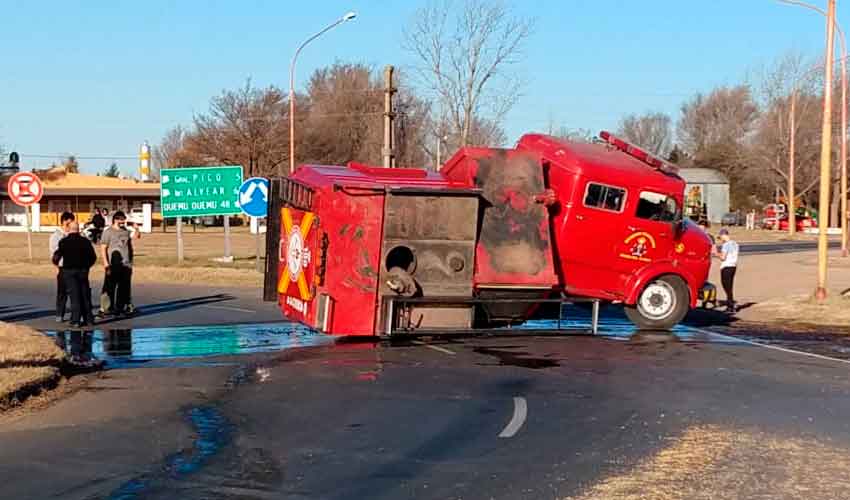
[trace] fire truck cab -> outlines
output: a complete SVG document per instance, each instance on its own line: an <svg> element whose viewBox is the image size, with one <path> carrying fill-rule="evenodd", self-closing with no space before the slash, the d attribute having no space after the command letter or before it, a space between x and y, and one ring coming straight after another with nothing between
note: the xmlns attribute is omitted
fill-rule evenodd
<svg viewBox="0 0 850 500"><path fill-rule="evenodd" d="M705 232L681 216L685 184L674 167L604 131L600 143L569 142L538 134L526 134L513 149L461 148L438 173L419 169L388 169L351 163L346 166L301 165L289 178L272 180L267 238L266 300L277 300L285 316L324 333L385 336L400 333L456 332L521 322L539 312L541 304L580 300L622 303L629 318L641 328L668 328L678 323L695 303L709 271L711 242Z"/></svg>

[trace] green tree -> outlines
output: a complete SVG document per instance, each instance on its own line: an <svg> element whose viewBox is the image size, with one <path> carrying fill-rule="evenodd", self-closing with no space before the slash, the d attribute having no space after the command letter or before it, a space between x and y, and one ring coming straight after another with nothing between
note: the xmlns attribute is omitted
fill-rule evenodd
<svg viewBox="0 0 850 500"><path fill-rule="evenodd" d="M102 174L103 176L108 177L112 177L117 178L120 174L120 170L117 164L118 163L113 162Z"/></svg>

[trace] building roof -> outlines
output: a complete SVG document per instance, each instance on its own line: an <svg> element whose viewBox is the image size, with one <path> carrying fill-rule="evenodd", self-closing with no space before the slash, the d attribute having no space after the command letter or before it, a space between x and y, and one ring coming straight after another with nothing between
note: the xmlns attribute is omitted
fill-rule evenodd
<svg viewBox="0 0 850 500"><path fill-rule="evenodd" d="M720 172L716 170L707 168L682 168L679 170L679 174L688 184L729 184L728 179Z"/></svg>
<svg viewBox="0 0 850 500"><path fill-rule="evenodd" d="M68 172L66 168L61 166L45 170L36 170L32 171L42 180L44 191L44 196L133 196L158 198L160 194L160 183L143 183L133 179L109 177ZM0 187L0 192L6 194L7 177Z"/></svg>

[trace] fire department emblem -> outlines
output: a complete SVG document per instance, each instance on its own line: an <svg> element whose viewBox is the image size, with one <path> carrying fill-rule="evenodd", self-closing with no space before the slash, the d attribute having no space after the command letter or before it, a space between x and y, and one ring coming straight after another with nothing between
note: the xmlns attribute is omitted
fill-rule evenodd
<svg viewBox="0 0 850 500"><path fill-rule="evenodd" d="M618 254L622 258L644 262L650 262L649 254L651 250L656 248L656 242L651 234L642 231L633 233L624 240L628 252Z"/></svg>
<svg viewBox="0 0 850 500"><path fill-rule="evenodd" d="M303 269L309 265L311 258L311 254L309 248L305 247L300 227L295 225L290 232L287 249L286 261L291 278L297 280Z"/></svg>
<svg viewBox="0 0 850 500"><path fill-rule="evenodd" d="M281 274L278 285L278 292L285 295L289 295L290 284L295 283L298 289L296 297L303 301L308 301L312 298L305 271L311 263L312 256L309 248L306 243L308 235L315 219L315 215L311 212L305 212L299 223L295 224L292 211L288 208L283 208L281 212L285 241L282 237L280 244L280 263L285 264L281 268Z"/></svg>

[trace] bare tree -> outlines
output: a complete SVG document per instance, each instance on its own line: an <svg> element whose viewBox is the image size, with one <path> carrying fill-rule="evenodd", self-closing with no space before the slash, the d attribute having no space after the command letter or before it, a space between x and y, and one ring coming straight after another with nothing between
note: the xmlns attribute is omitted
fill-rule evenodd
<svg viewBox="0 0 850 500"><path fill-rule="evenodd" d="M305 99L308 109L303 112L306 117L304 125L304 143L298 145L302 156L312 162L330 164L343 164L352 160L375 164L381 164L383 140L383 104L384 86L381 75L368 66L361 64L336 63L328 67L317 69L310 78ZM394 124L396 161L398 165L418 166L426 162L423 146L426 141L425 127L428 120L429 106L415 95L406 83L404 76L401 72L396 79L397 91L394 102L396 118Z"/></svg>
<svg viewBox="0 0 850 500"><path fill-rule="evenodd" d="M217 162L243 166L249 176L273 174L279 164L288 161L287 105L283 92L273 86L263 89L252 87L250 80L243 87L234 91L225 91L219 96L212 98L209 113L196 115L194 119L194 129L185 139L185 149L191 154L201 158L208 158Z"/></svg>
<svg viewBox="0 0 850 500"><path fill-rule="evenodd" d="M745 144L751 133L759 115L759 109L748 86L742 85L734 87L720 87L715 89L708 95L698 94L681 107L682 115L678 123L678 137L680 146L696 165L718 168L728 174L733 170L741 166L741 159L746 156Z"/></svg>
<svg viewBox="0 0 850 500"><path fill-rule="evenodd" d="M582 128L572 128L562 125L555 129L555 128L550 127L549 135L561 139L568 141L589 143L594 141L595 134L588 129Z"/></svg>
<svg viewBox="0 0 850 500"><path fill-rule="evenodd" d="M532 21L514 16L501 1L467 0L458 10L452 1L433 2L417 11L411 27L404 32L404 48L412 53L420 63L417 74L442 108L453 129L451 133L459 138L459 145L464 146L470 143L476 118L485 118L498 125L519 97L523 82L510 69L518 60L524 45L532 30Z"/></svg>
<svg viewBox="0 0 850 500"><path fill-rule="evenodd" d="M662 112L648 112L641 115L631 114L624 117L619 121L618 134L628 141L656 155L667 156L671 150L673 133L672 131L671 118Z"/></svg>
<svg viewBox="0 0 850 500"><path fill-rule="evenodd" d="M786 194L789 166L791 94L796 92L795 129L795 191L797 196L805 197L819 182L819 169L817 162L819 152L820 122L820 100L817 96L817 81L820 77L820 72L807 72L807 68L816 67L816 63L807 62L801 54L790 52L783 55L770 65L761 69L758 79L756 99L763 110L755 124L755 130L750 142L752 170L749 174L758 178L767 190Z"/></svg>
<svg viewBox="0 0 850 500"><path fill-rule="evenodd" d="M79 165L74 155L70 155L64 160L63 165L68 173L79 173Z"/></svg>
<svg viewBox="0 0 850 500"><path fill-rule="evenodd" d="M182 126L179 125L167 131L160 143L152 148L152 163L151 178L158 179L162 169L186 166L194 166L203 165L204 161L199 157L191 152L186 146L186 142L189 132Z"/></svg>

